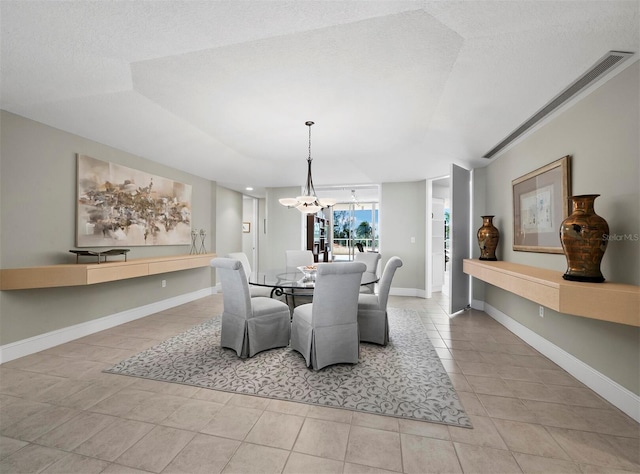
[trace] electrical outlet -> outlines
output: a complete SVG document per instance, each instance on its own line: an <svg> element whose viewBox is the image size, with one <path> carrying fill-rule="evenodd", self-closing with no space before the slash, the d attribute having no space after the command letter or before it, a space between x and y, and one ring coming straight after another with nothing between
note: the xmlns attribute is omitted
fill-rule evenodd
<svg viewBox="0 0 640 474"><path fill-rule="evenodd" d="M541 304L539 307L539 316L542 318L544 318L544 308Z"/></svg>
<svg viewBox="0 0 640 474"><path fill-rule="evenodd" d="M162 280L161 284L162 288L165 288L167 284L167 281L166 280Z"/></svg>

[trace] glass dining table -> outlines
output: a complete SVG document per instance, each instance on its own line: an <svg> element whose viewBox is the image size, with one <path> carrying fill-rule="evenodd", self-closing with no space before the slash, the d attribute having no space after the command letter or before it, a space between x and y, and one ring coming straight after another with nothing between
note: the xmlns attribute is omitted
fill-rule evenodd
<svg viewBox="0 0 640 474"><path fill-rule="evenodd" d="M289 295L293 299L297 296L312 296L315 285L315 276L306 274L295 268L268 270L261 272L252 272L249 277L249 284L251 285L271 288L270 297L279 297L284 295L288 299ZM361 281L361 286L371 285L378 282L379 277L374 274L369 272L364 272Z"/></svg>

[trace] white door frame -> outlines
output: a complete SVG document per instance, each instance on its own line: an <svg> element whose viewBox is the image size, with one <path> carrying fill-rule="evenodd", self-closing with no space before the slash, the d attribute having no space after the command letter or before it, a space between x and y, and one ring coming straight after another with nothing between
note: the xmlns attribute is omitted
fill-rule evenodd
<svg viewBox="0 0 640 474"><path fill-rule="evenodd" d="M426 285L425 298L432 298L433 288L433 258L432 260L433 245L432 241L433 235L432 214L433 216L433 182L444 179L449 178L449 175L445 175L427 180L427 185L426 189L427 199L426 213L425 220L427 225L426 234L426 260L425 277Z"/></svg>
<svg viewBox="0 0 640 474"><path fill-rule="evenodd" d="M259 271L259 253L258 249L259 245L259 233L260 229L259 222L259 200L256 198L252 198L252 219L254 230L252 234L253 235L252 244L252 264L251 268L255 271Z"/></svg>

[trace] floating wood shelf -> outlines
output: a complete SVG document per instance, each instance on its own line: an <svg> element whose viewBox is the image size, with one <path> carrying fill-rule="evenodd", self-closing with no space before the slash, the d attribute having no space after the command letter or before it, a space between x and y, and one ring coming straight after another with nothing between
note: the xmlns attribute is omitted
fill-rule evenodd
<svg viewBox="0 0 640 474"><path fill-rule="evenodd" d="M67 264L0 270L0 290L12 290L89 285L190 269L209 266L209 261L217 255L209 252L209 254L169 256L100 263L80 264Z"/></svg>
<svg viewBox="0 0 640 474"><path fill-rule="evenodd" d="M640 327L640 286L608 282L600 283L583 283L564 280L561 272L502 261L482 261L474 259L464 259L462 271L476 278L535 302L558 312Z"/></svg>

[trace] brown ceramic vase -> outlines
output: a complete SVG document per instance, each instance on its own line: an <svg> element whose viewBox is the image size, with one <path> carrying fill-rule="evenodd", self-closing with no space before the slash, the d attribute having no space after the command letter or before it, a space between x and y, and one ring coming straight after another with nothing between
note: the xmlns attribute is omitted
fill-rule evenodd
<svg viewBox="0 0 640 474"><path fill-rule="evenodd" d="M496 261L496 250L499 240L499 230L494 226L492 221L494 216L481 216L483 220L483 225L477 232L477 237L480 250L480 260Z"/></svg>
<svg viewBox="0 0 640 474"><path fill-rule="evenodd" d="M608 243L607 238L610 230L606 221L594 212L594 200L600 195L594 194L592 195L584 195L572 196L572 213L562 223L560 229L560 238L563 250L567 260L567 270L563 276L565 280L585 282L601 282L605 280L599 268Z"/></svg>

